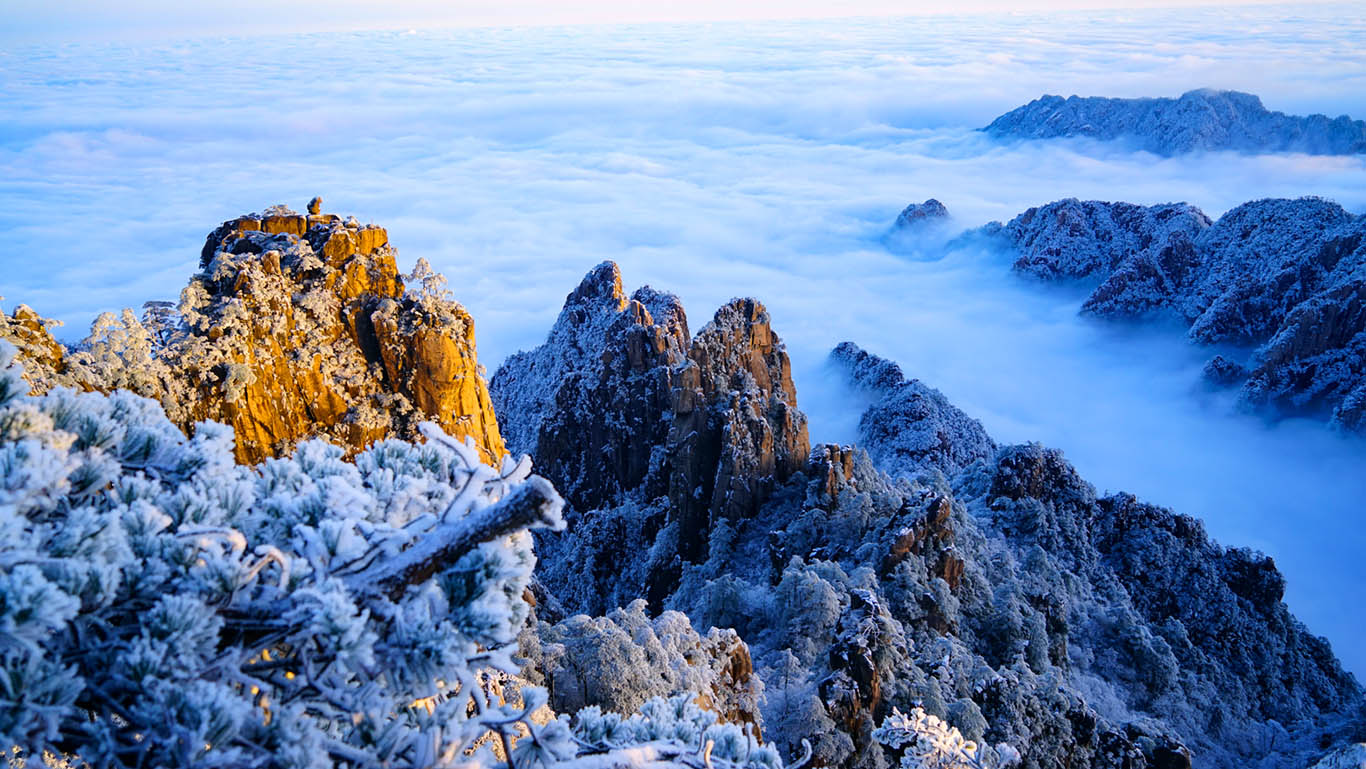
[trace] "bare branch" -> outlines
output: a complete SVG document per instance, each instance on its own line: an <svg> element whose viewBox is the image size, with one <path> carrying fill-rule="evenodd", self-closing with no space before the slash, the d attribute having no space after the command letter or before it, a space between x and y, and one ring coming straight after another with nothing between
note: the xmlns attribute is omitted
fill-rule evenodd
<svg viewBox="0 0 1366 769"><path fill-rule="evenodd" d="M548 480L534 475L497 503L475 511L460 519L439 524L426 534L414 545L393 558L384 560L345 578L347 586L357 594L378 594L397 601L409 585L422 583L479 545L525 529L540 527L558 528L563 525L560 517L563 501Z"/></svg>

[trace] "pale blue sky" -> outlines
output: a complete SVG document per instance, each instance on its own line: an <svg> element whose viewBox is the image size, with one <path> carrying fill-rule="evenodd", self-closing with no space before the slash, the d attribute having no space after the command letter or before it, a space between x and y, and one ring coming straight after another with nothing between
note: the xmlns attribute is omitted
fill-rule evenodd
<svg viewBox="0 0 1366 769"><path fill-rule="evenodd" d="M647 3L628 0L587 0L571 3L560 0L383 0L298 0L290 3L277 0L127 0L115 4L103 0L0 0L7 19L0 27L0 41L53 42L76 40L156 39L268 32L295 32L464 26L491 26L729 20L964 13L1001 13L1100 8L1243 5L1249 2L1223 3L1200 0L957 0L947 3L942 0L653 0Z"/></svg>

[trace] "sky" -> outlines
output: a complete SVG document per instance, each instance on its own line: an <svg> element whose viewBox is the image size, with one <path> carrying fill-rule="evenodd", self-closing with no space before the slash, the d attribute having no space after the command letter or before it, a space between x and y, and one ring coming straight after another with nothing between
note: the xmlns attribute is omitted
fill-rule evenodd
<svg viewBox="0 0 1366 769"><path fill-rule="evenodd" d="M1011 276L1005 254L891 251L882 240L901 207L933 196L946 203L961 230L1063 197L1194 204L1215 216L1252 197L1322 195L1366 213L1366 158L1214 153L1168 159L1087 142L995 143L973 129L1044 93L1175 97L1191 87L1235 88L1256 93L1273 109L1366 117L1366 19L1339 6L1305 5L705 23L440 29L225 36L170 35L181 17L158 17L158 40L123 40L118 25L83 42L27 40L0 48L0 283L6 309L21 301L66 323L59 335L78 341L97 312L175 297L195 268L205 236L221 221L283 201L299 210L316 194L330 211L386 225L406 270L421 256L448 276L453 293L474 315L481 360L492 372L509 353L541 342L567 294L602 259L618 260L630 288L646 283L681 295L696 330L733 295L765 301L793 359L800 405L812 415L812 442L853 440L857 413L823 365L830 348L846 338L897 362L982 421L1000 442L1037 440L1060 449L1101 492L1124 490L1202 519L1221 542L1266 550L1288 575L1290 607L1359 673L1366 673L1366 638L1340 596L1366 593L1363 446L1310 423L1266 424L1199 390L1203 354L1171 328L1134 332L1080 320L1075 293L1042 291ZM7 30L61 17L96 26L104 4L53 3L22 7ZM142 20L151 6L132 2L118 11ZM245 1L223 19L262 13ZM348 19L344 4L330 4L329 18Z"/></svg>
<svg viewBox="0 0 1366 769"><path fill-rule="evenodd" d="M493 26L607 24L660 22L903 16L928 14L1009 13L1085 9L1145 8L1211 5L1207 0L957 0L951 4L935 0L627 0L501 0L497 2L461 0L303 0L285 3L274 0L195 0L189 3L166 0L124 0L116 4L101 0L6 0L6 20L0 28L0 42L55 42L77 40L139 40L191 36Z"/></svg>

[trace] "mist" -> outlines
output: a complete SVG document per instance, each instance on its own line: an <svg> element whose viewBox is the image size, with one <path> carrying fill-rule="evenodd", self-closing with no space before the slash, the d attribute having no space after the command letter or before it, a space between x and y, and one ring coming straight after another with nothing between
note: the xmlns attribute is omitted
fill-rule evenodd
<svg viewBox="0 0 1366 769"><path fill-rule="evenodd" d="M1203 520L1221 543L1256 547L1274 556L1289 579L1288 603L1359 675L1366 672L1366 641L1343 597L1366 592L1363 441L1338 438L1314 423L1266 424L1199 386L1204 353L1185 342L1181 329L1119 327L1079 318L1080 292L1038 286L1011 275L1007 254L944 247L944 237L1061 197L1193 203L1212 216L1255 197L1322 195L1358 213L1366 209L1366 158L1212 153L1168 159L1083 141L998 144L972 129L1042 93L1168 97L1201 86L1257 92L1271 110L1366 117L1366 18L1331 7L1273 7L859 20L318 34L186 40L159 46L104 44L11 48L0 53L0 293L66 322L58 336L77 341L98 312L174 297L197 266L204 236L220 221L282 201L299 209L315 194L328 210L385 225L406 269L422 256L448 276L453 293L475 317L481 359L491 372L510 353L542 342L565 296L597 261L615 259L631 287L647 283L681 295L695 330L733 295L763 299L794 360L800 404L811 414L813 442L853 441L858 414L847 392L822 368L830 348L846 338L897 362L985 424L999 442L1036 440L1062 449L1099 491L1127 491ZM954 214L949 234L892 249L883 240L901 207L932 196Z"/></svg>

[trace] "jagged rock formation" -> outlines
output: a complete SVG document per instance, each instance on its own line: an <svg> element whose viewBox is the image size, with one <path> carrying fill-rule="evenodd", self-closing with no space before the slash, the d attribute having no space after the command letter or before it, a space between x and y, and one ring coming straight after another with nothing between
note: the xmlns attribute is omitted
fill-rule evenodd
<svg viewBox="0 0 1366 769"><path fill-rule="evenodd" d="M1083 312L1111 318L1135 318L1158 314L1173 316L1190 326L1190 337L1198 343L1253 347L1245 362L1218 357L1208 367L1210 382L1242 384L1241 399L1251 407L1269 407L1282 414L1326 416L1336 426L1352 432L1366 428L1366 217L1354 216L1335 203L1314 197L1294 200L1267 199L1245 203L1212 222L1196 208L1183 204L1144 206L1068 199L1028 210L1005 225L991 224L984 231L1002 237L1018 254L1014 269L1039 278L1099 281L1083 307Z"/></svg>
<svg viewBox="0 0 1366 769"><path fill-rule="evenodd" d="M805 419L796 409L790 362L761 304L749 299L734 300L717 311L711 323L690 338L686 316L676 297L645 287L626 298L617 266L609 261L596 267L569 297L544 346L511 356L495 374L489 387L513 452L530 452L558 484L571 507L571 527L599 530L621 548L619 553L596 553L583 562L570 549L555 559L543 577L553 590L574 592L576 609L595 615L640 595L657 599L672 590L683 563L705 558L712 530L721 522L751 516L775 488L803 466L809 447ZM622 556L635 546L652 552L650 566L629 571L636 582L623 594ZM548 538L541 545L549 552L566 545ZM555 561L571 564L558 573ZM598 510L592 517L575 513Z"/></svg>
<svg viewBox="0 0 1366 769"><path fill-rule="evenodd" d="M899 215L894 225L895 229L901 230L920 227L932 222L942 221L948 218L949 214L947 208L937 199L931 198L919 204L909 204Z"/></svg>
<svg viewBox="0 0 1366 769"><path fill-rule="evenodd" d="M653 452L667 442L671 423L658 417L672 410L676 371L687 358L690 339L686 315L675 297L643 287L627 298L622 288L619 269L609 261L592 270L569 296L544 346L512 355L496 372L489 386L511 451L535 455L539 466L553 467L557 477L565 478L562 494L578 509L596 508L649 481L651 497L665 493L669 477L650 472Z"/></svg>
<svg viewBox="0 0 1366 769"><path fill-rule="evenodd" d="M473 322L463 308L449 298L442 279L420 261L413 274L401 277L384 229L324 214L302 215L279 207L226 222L209 236L201 254L201 270L183 291L178 316L162 307L151 307L144 323L125 309L122 318L107 314L97 321L89 339L64 359L38 342L28 347L52 375L34 383L36 389L75 384L86 389L124 388L159 400L172 420L186 430L201 420L221 421L235 428L238 461L255 462L287 451L304 438L324 437L356 451L383 437L414 439L418 422L433 419L452 436L472 438L486 462L496 463L506 453L476 357ZM17 313L4 335L35 334L33 320Z"/></svg>
<svg viewBox="0 0 1366 769"><path fill-rule="evenodd" d="M1128 99L1046 95L995 119L982 130L998 138L1041 139L1076 136L1124 142L1136 148L1167 156L1196 151L1231 150L1247 152L1301 152L1311 154L1354 154L1366 152L1366 122L1353 120L1345 115L1332 119L1320 114L1301 117L1267 110L1256 95L1238 92L1203 89L1190 91L1177 98L1146 98Z"/></svg>
<svg viewBox="0 0 1366 769"><path fill-rule="evenodd" d="M697 627L733 628L745 642L764 688L763 732L790 754L801 737L813 737L817 765L885 768L887 759L870 734L891 709L922 706L1003 757L1019 749L1024 767L1230 767L1304 765L1324 753L1315 739L1337 740L1343 720L1361 704L1361 692L1321 640L1304 631L1280 601L1284 583L1268 558L1211 543L1198 522L1122 495L1099 498L1058 453L1035 445L998 449L979 425L892 364L845 344L833 356L872 405L861 423L862 439L877 460L858 447L818 446L794 467L776 447L802 423L780 348L757 305L743 300L725 307L711 326L689 340L680 306L669 300L660 324L642 292L627 300L614 267L603 264L573 293L545 346L513 358L494 378L491 390L513 433L560 458L562 473L617 454L624 444L652 435L651 461L642 474L629 465L604 461L601 474L580 478L573 522L559 543L544 543L542 579L569 610L597 614L628 604L641 617L614 619L650 644L643 607L684 611ZM605 621L579 619L565 660L632 654ZM723 452L694 450L719 433L723 445L756 448L743 462L714 462ZM721 486L742 492L743 505L714 493ZM682 515L705 501L707 516ZM707 489L701 480L730 475ZM589 403L598 411L566 414Z"/></svg>

